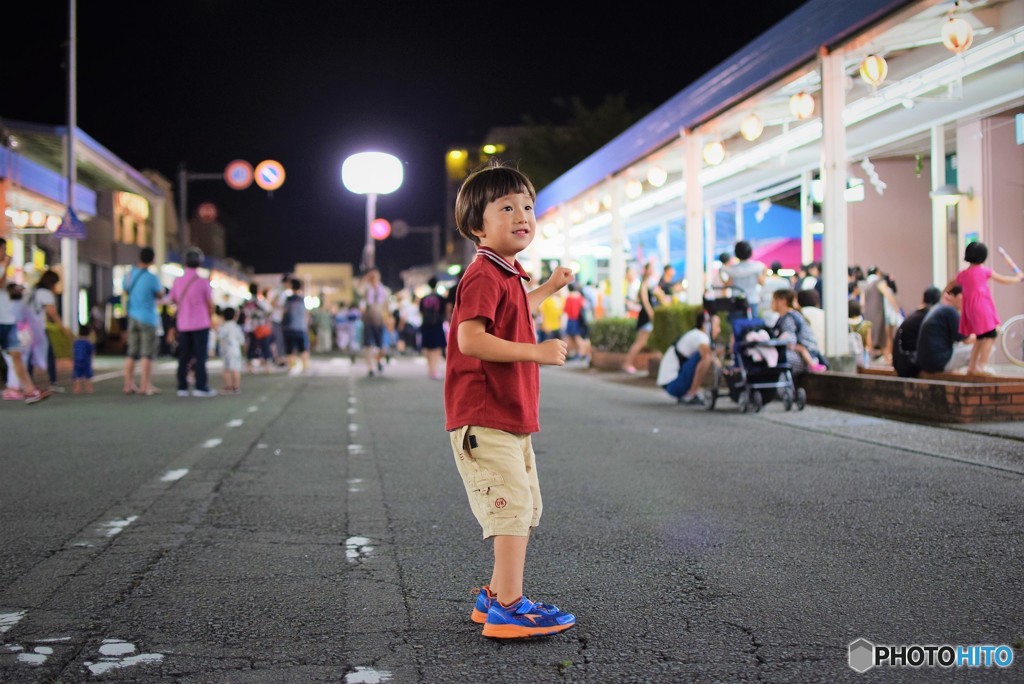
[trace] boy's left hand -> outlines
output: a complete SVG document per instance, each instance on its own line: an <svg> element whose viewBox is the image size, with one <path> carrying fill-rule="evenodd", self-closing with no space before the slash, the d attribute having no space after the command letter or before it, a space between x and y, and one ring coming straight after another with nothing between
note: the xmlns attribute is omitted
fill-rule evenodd
<svg viewBox="0 0 1024 684"><path fill-rule="evenodd" d="M556 267L548 281L554 285L555 285L556 290L560 289L573 282L574 282L575 278L571 268L562 266Z"/></svg>

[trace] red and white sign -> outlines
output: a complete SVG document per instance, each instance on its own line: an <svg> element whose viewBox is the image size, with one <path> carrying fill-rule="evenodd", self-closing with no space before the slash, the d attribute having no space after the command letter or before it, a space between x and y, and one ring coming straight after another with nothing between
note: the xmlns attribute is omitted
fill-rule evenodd
<svg viewBox="0 0 1024 684"><path fill-rule="evenodd" d="M249 187L253 181L253 169L250 163L244 160L234 160L227 165L224 172L224 178L227 185L236 190L243 190Z"/></svg>
<svg viewBox="0 0 1024 684"><path fill-rule="evenodd" d="M202 202L197 208L197 215L200 220L205 223L213 223L217 218L218 214L216 206L210 202Z"/></svg>
<svg viewBox="0 0 1024 684"><path fill-rule="evenodd" d="M278 162L274 160L265 160L257 165L255 172L255 182L261 188L267 191L272 191L278 189L283 183L285 179L285 172L283 166Z"/></svg>

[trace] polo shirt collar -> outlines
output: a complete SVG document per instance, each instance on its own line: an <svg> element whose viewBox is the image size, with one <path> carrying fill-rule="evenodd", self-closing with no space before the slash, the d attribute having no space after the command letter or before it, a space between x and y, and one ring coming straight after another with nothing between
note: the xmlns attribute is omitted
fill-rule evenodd
<svg viewBox="0 0 1024 684"><path fill-rule="evenodd" d="M477 257L483 256L489 259L500 267L505 271L513 275L517 275L521 278L527 281L531 280L530 275L525 271L517 260L514 261L514 265L510 264L503 258L495 252L487 247L479 246L477 249Z"/></svg>

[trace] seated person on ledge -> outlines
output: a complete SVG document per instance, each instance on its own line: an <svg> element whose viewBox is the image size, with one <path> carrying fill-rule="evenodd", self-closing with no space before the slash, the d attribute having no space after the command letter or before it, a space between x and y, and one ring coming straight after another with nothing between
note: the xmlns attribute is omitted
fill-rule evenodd
<svg viewBox="0 0 1024 684"><path fill-rule="evenodd" d="M659 369L657 384L683 404L704 405L699 392L708 371L718 361L712 346L712 339L717 338L721 331L720 321L717 315L710 314L706 311L700 311L696 316L694 328L683 334L663 355ZM710 315L711 337L703 328Z"/></svg>
<svg viewBox="0 0 1024 684"><path fill-rule="evenodd" d="M917 340L917 365L923 372L951 372L967 366L970 357L973 335L965 340L958 332L962 299L962 291L960 285L953 285L941 296L941 302L930 309L921 322Z"/></svg>

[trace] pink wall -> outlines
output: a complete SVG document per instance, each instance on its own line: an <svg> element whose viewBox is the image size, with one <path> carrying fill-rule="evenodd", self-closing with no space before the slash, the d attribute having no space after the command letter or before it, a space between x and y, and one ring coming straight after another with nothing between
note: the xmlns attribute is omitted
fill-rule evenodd
<svg viewBox="0 0 1024 684"><path fill-rule="evenodd" d="M919 307L923 291L931 284L931 225L930 170L925 158L919 177L915 172L916 162L914 158L871 159L880 180L887 184L883 196L877 193L859 163L850 166L849 174L865 180L865 197L863 201L848 203L848 249L850 265L859 265L866 271L873 264L891 275L898 287L897 298L905 312Z"/></svg>
<svg viewBox="0 0 1024 684"><path fill-rule="evenodd" d="M997 246L1003 246L1020 267L1024 269L1024 146L1016 143L1013 117L1020 109L984 120L982 125L983 141L984 208L983 212L985 225L981 229L982 240L989 248L989 258L986 264L995 271L1007 275L1013 272L996 250ZM1024 312L1024 284L1006 285L992 282L991 286L1000 318L1004 321L1014 315ZM1005 363L1004 358L998 344L993 363Z"/></svg>

